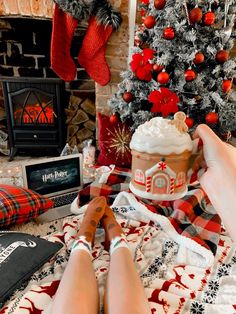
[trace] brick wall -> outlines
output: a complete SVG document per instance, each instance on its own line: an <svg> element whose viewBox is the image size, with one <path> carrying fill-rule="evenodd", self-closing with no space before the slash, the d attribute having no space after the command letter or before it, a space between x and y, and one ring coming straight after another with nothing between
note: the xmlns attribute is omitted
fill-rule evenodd
<svg viewBox="0 0 236 314"><path fill-rule="evenodd" d="M19 17L19 16L39 18L50 18L52 17L53 7L53 0L1 0L0 3L0 15L2 16L6 16Z"/></svg>
<svg viewBox="0 0 236 314"><path fill-rule="evenodd" d="M54 75L50 68L49 49L51 26L51 21L45 21L33 20L25 19L22 24L22 19L14 19L10 20L5 20L5 28L1 29L0 34L1 34L0 49L0 76L14 76L43 77L53 77Z"/></svg>

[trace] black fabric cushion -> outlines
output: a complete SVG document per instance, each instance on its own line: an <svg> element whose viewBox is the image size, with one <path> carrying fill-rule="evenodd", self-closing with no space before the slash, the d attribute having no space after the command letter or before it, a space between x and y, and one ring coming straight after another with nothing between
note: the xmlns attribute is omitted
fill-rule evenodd
<svg viewBox="0 0 236 314"><path fill-rule="evenodd" d="M60 250L63 245L60 243L53 243L41 238L36 237L26 233L0 231L0 309L4 304L4 303L12 294L16 289L20 288L21 284L31 277L34 272L36 271L53 256L56 252Z"/></svg>

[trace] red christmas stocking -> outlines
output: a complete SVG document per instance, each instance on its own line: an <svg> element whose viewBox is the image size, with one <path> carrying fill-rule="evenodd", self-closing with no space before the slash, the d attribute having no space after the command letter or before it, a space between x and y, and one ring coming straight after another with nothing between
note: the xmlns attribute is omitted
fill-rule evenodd
<svg viewBox="0 0 236 314"><path fill-rule="evenodd" d="M74 32L78 24L78 20L74 18L69 14L62 11L56 3L55 6L53 18L53 23L51 45L51 64L52 68L57 74L60 78L67 82L71 81L75 78L76 74L77 68L70 54L71 44L74 34Z"/></svg>
<svg viewBox="0 0 236 314"><path fill-rule="evenodd" d="M101 24L98 24L96 18L92 17L89 22L89 25L83 41L82 46L79 53L78 60L79 64L85 69L91 78L101 85L106 85L110 80L110 71L108 66L106 62L105 55L106 45L108 40L112 33L113 29L111 25L105 26Z"/></svg>

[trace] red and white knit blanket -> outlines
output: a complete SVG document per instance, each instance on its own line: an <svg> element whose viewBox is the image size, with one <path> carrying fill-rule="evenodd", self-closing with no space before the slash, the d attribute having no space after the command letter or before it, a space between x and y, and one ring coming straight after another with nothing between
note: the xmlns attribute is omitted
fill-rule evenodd
<svg viewBox="0 0 236 314"><path fill-rule="evenodd" d="M49 229L54 231L44 237L51 241L61 241L65 246L47 263L31 277L30 281L13 295L0 311L0 314L9 314L50 313L52 302L69 257L71 246L83 219L84 207L78 207L78 201L82 206L95 196L100 195L106 195L120 224L125 232L136 267L144 286L150 305L151 313L174 313L206 314L211 313L236 313L236 245L222 230L220 220L201 189L192 186L184 199L160 204L144 203L128 192L129 173L118 171L118 173L113 173L106 185L98 186L95 182L79 193L79 197L72 205L72 209L78 215L68 217L63 220L62 226L55 220ZM109 267L109 254L104 248L104 229L98 229L92 254L94 267L98 283L101 303L100 307L102 314L104 288Z"/></svg>

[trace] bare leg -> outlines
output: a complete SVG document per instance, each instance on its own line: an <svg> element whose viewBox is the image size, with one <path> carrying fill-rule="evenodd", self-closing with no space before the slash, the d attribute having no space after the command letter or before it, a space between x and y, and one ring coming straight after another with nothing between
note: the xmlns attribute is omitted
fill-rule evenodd
<svg viewBox="0 0 236 314"><path fill-rule="evenodd" d="M127 247L119 247L119 244L111 253L111 258L104 303L105 314L150 314L151 312L145 292L139 276L134 265L130 251ZM113 239L122 236L123 232L121 227L117 222L110 208L106 210L103 220L102 221L106 234L106 241L113 243Z"/></svg>
<svg viewBox="0 0 236 314"><path fill-rule="evenodd" d="M106 200L104 197L97 197L89 205L78 233L78 240L75 241L75 245L70 256L68 263L57 291L53 305L52 312L54 314L97 314L99 309L99 297L97 285L90 252L91 248L91 244L94 240L97 224L105 212Z"/></svg>
<svg viewBox="0 0 236 314"><path fill-rule="evenodd" d="M99 298L97 284L93 267L90 255L86 252L81 250L77 250L72 253L69 260L64 273L58 289L56 295L53 305L52 314L77 314L79 313L84 314L97 314L99 306Z"/></svg>

